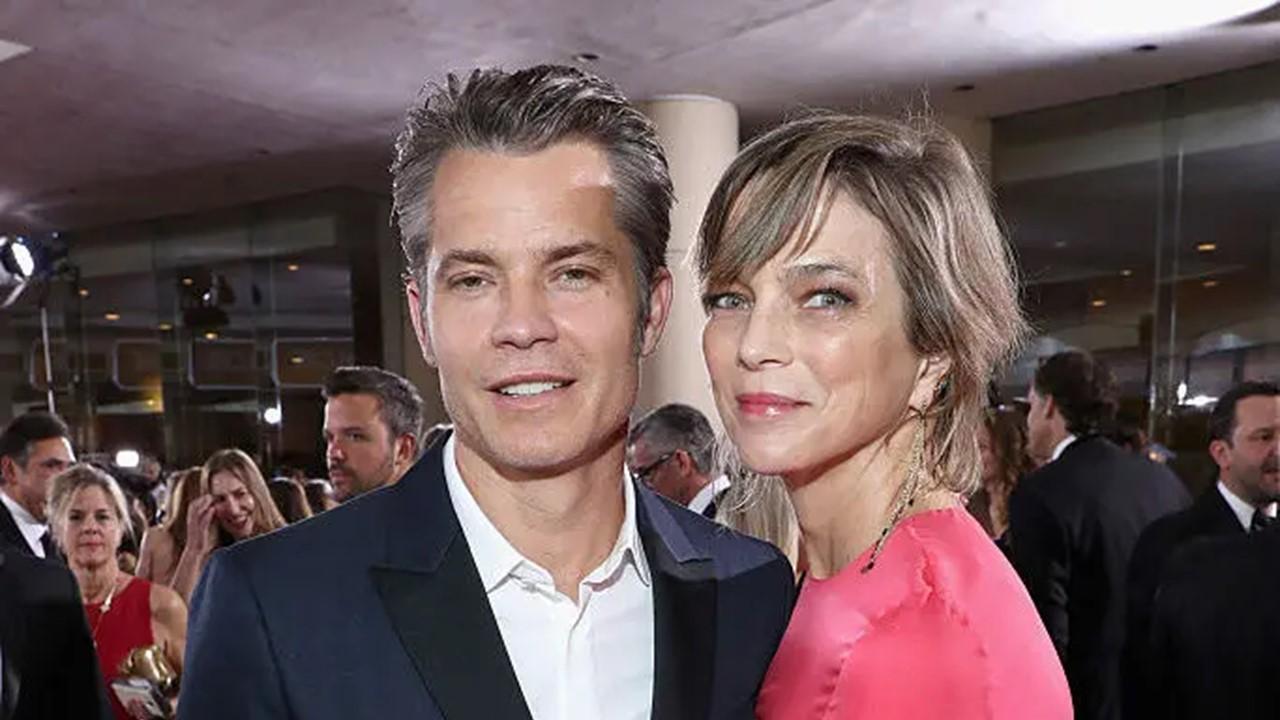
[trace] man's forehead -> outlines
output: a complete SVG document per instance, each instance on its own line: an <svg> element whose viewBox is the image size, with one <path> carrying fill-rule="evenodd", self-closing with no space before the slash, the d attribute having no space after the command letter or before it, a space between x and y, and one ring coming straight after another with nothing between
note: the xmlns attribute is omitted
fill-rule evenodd
<svg viewBox="0 0 1280 720"><path fill-rule="evenodd" d="M69 440L64 437L56 437L33 441L29 446L29 457L42 459L55 456L67 459L73 456Z"/></svg>
<svg viewBox="0 0 1280 720"><path fill-rule="evenodd" d="M1256 395L1243 398L1236 404L1236 413L1237 429L1250 430L1280 425L1280 396L1270 396Z"/></svg>

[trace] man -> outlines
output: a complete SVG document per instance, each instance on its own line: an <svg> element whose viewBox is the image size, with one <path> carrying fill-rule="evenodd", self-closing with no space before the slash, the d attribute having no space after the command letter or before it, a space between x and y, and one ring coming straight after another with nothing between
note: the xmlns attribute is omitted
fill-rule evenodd
<svg viewBox="0 0 1280 720"><path fill-rule="evenodd" d="M1272 522L1280 495L1280 459L1277 455L1277 439L1280 435L1280 384L1251 381L1234 386L1218 400L1209 420L1209 453L1219 468L1217 484L1203 493L1191 508L1156 520L1140 535L1130 565L1128 587L1128 626L1125 656L1126 715L1138 716L1145 700L1164 693L1159 687L1149 687L1144 654L1147 644L1147 629L1158 582L1167 560L1188 541L1205 536L1236 536L1260 530Z"/></svg>
<svg viewBox="0 0 1280 720"><path fill-rule="evenodd" d="M423 401L416 388L404 378L379 367L338 367L327 377L323 390L326 401L323 432L326 445L326 463L336 499L343 502L364 493L395 482L411 467L421 454L423 427Z"/></svg>
<svg viewBox="0 0 1280 720"><path fill-rule="evenodd" d="M77 585L71 573L61 565L35 558L14 548L0 547L0 720L108 719L112 717Z"/></svg>
<svg viewBox="0 0 1280 720"><path fill-rule="evenodd" d="M1016 487L1010 505L1010 555L1041 615L1064 664L1078 718L1121 718L1120 666L1125 627L1125 580L1131 554L1140 532L1154 519L1185 507L1190 500L1180 481L1165 467L1121 449L1099 434L1113 420L1116 404L1110 371L1086 353L1072 350L1049 357L1038 369L1029 392L1028 453L1048 461Z"/></svg>
<svg viewBox="0 0 1280 720"><path fill-rule="evenodd" d="M518 72L480 71L436 89L410 113L393 168L394 205L409 265L407 296L424 358L438 369L442 396L455 429L399 482L299 525L215 554L195 596L181 707L184 718L644 718L750 718L758 688L788 618L794 581L787 560L771 546L736 535L673 506L624 477L627 418L636 397L641 357L655 350L673 292L665 261L672 187L654 128L612 85L572 68L543 66Z"/></svg>
<svg viewBox="0 0 1280 720"><path fill-rule="evenodd" d="M0 546L9 546L21 552L41 558L60 559L52 539L46 516L46 502L51 478L75 462L66 424L55 415L41 411L33 411L14 418L0 436Z"/></svg>
<svg viewBox="0 0 1280 720"><path fill-rule="evenodd" d="M728 477L722 476L711 478L715 467L715 436L709 422L699 410L685 404L673 403L654 410L633 426L628 439L628 465L637 481L646 484L657 493L706 517L714 519L718 501L729 485Z"/></svg>
<svg viewBox="0 0 1280 720"><path fill-rule="evenodd" d="M1165 565L1153 603L1149 635L1140 660L1148 676L1149 692L1130 720L1218 720L1271 720L1280 715L1280 701L1276 693L1275 654L1280 642L1280 524L1276 523L1251 533L1203 537L1189 541L1175 551Z"/></svg>

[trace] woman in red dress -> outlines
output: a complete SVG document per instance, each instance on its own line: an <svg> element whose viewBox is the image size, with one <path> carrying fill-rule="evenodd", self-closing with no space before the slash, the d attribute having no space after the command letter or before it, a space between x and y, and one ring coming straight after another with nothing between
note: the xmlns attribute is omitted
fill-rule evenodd
<svg viewBox="0 0 1280 720"><path fill-rule="evenodd" d="M992 214L984 184L961 145L945 131L924 122L906 124L876 118L818 114L780 127L751 143L730 166L709 203L697 255L708 318L702 342L718 411L744 465L758 473L782 479L796 508L808 570L791 621L761 689L756 713L767 720L822 718L1066 719L1072 715L1069 691L1059 660L1023 586L1000 552L962 505L979 481L978 435L989 381L998 365L1011 356L1025 332L1009 252Z"/></svg>
<svg viewBox="0 0 1280 720"><path fill-rule="evenodd" d="M179 596L171 589L125 573L118 567L116 554L129 521L124 498L115 480L96 468L84 464L73 466L53 479L50 490L50 512L56 540L65 553L84 600L88 623L116 718L149 717L137 708L125 709L111 689L111 682L121 676L120 666L134 649L157 645L174 671L180 673L185 642L187 610Z"/></svg>

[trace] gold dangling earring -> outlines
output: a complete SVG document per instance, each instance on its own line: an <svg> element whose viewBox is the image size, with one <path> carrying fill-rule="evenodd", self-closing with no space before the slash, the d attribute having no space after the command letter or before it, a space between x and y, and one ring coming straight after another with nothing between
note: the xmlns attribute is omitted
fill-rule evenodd
<svg viewBox="0 0 1280 720"><path fill-rule="evenodd" d="M860 571L865 574L874 567L891 531L896 527L916 500L922 474L925 426L923 415L917 415L919 424L914 435L905 478L899 489L897 503L888 521L883 528L874 546L869 560Z"/></svg>

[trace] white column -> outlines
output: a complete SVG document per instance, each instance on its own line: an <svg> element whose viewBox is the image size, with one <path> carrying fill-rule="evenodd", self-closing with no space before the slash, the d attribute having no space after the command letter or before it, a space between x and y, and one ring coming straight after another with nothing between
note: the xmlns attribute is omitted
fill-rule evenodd
<svg viewBox="0 0 1280 720"><path fill-rule="evenodd" d="M667 257L674 280L673 306L663 339L656 353L645 361L635 416L670 402L682 402L702 410L717 428L720 424L712 399L701 348L701 335L704 319L696 277L690 255L705 208L718 180L738 150L738 114L733 104L712 97L693 95L667 95L639 104L656 125L669 162L676 200L671 216L672 228Z"/></svg>

